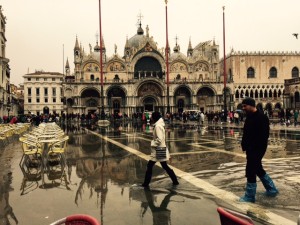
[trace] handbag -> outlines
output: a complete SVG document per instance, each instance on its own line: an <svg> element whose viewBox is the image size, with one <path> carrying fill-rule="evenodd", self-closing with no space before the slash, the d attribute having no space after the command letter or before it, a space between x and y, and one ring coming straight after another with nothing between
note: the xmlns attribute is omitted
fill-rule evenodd
<svg viewBox="0 0 300 225"><path fill-rule="evenodd" d="M166 155L167 151L166 152L166 147L156 147L156 159L160 160L162 159L166 159Z"/></svg>

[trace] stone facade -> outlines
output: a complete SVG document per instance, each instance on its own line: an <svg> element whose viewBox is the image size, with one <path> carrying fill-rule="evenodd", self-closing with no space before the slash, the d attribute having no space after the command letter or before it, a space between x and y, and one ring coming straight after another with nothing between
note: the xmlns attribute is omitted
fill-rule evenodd
<svg viewBox="0 0 300 225"><path fill-rule="evenodd" d="M5 36L6 21L6 17L3 15L2 11L2 7L0 4L0 115L1 119L4 115L8 115L11 109L10 102L10 75L9 60L6 56L6 42L7 40Z"/></svg>
<svg viewBox="0 0 300 225"><path fill-rule="evenodd" d="M288 107L284 103L283 97L284 91L284 79L299 78L300 58L300 52L238 52L232 51L226 58L226 63L227 73L230 80L234 81L234 108L239 108L243 97L248 96L254 98L259 106L270 111L274 110L276 108L280 109Z"/></svg>
<svg viewBox="0 0 300 225"><path fill-rule="evenodd" d="M294 110L300 110L300 78L298 77L299 78L286 79L284 85L285 89L284 90L284 103L287 109L288 108Z"/></svg>
<svg viewBox="0 0 300 225"><path fill-rule="evenodd" d="M63 74L55 72L50 72L36 71L35 73L31 73L23 75L24 81L24 113L27 114L31 113L37 115L43 114L56 113L60 114L64 112L63 105L63 91L62 86L63 78Z"/></svg>
<svg viewBox="0 0 300 225"><path fill-rule="evenodd" d="M152 36L149 35L149 29L147 25L145 35L141 23L136 34L127 40L121 57L118 53L116 45L115 52L111 57L107 57L105 44L103 38L101 46L97 42L94 48L90 45L88 53L84 51L82 46L79 46L78 38L76 37L74 52L74 73L71 74L68 59L66 63L66 74L64 84L63 82L64 95L66 99L65 111L68 113L77 113L100 112L101 106L101 101L103 101L105 111L110 114L121 112L130 115L135 112L151 111L158 110L166 113L168 100L167 87L169 83L169 104L171 112L179 112L189 109L194 109L206 111L219 111L223 109L223 92L224 86L219 67L219 47L213 40L200 43L193 48L191 42L188 43L188 49L186 55L180 52L180 46L176 43L172 53L169 50L168 59L166 53L166 49L158 47ZM232 83L228 82L226 90L227 96L227 106L232 105L233 87ZM101 81L100 62L100 52L102 52L103 78ZM166 75L167 72L166 63L167 58L169 62L169 81ZM101 88L103 91L103 99L101 99Z"/></svg>

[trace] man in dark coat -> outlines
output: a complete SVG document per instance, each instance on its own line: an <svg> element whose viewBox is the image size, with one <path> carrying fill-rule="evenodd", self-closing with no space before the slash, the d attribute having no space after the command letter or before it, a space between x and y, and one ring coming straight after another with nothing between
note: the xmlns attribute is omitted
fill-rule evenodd
<svg viewBox="0 0 300 225"><path fill-rule="evenodd" d="M247 182L245 195L239 199L243 202L255 202L256 186L257 188L256 180L256 176L258 176L262 182L266 190L266 195L268 196L275 197L278 193L278 191L274 184L272 180L263 168L262 164L262 160L265 153L267 149L269 134L269 121L268 117L259 111L255 106L255 100L251 98L245 98L242 102L243 109L246 114L246 119L244 125L242 141L242 149L246 154L247 158L246 171Z"/></svg>

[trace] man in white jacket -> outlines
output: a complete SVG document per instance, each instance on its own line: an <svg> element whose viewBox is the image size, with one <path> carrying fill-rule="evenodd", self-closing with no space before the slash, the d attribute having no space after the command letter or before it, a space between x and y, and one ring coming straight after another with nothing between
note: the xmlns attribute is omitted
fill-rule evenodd
<svg viewBox="0 0 300 225"><path fill-rule="evenodd" d="M162 167L167 173L170 177L173 183L173 185L178 185L179 183L175 174L173 170L168 166L167 161L168 159L169 161L170 155L168 149L166 146L165 137L165 124L159 112L155 112L151 114L151 119L154 124L153 135L153 139L151 142L151 152L150 159L148 162L144 182L142 185L144 187L149 187L150 181L151 183L152 173L152 169L156 162L160 162L160 163Z"/></svg>

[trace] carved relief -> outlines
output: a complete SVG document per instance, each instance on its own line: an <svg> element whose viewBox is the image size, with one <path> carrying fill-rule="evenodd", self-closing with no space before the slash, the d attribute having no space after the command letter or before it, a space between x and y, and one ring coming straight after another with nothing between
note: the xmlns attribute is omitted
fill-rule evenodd
<svg viewBox="0 0 300 225"><path fill-rule="evenodd" d="M207 65L203 63L199 62L201 63L197 63L195 66L195 71L209 71L209 69Z"/></svg>
<svg viewBox="0 0 300 225"><path fill-rule="evenodd" d="M138 92L138 96L142 96L151 95L160 96L162 95L161 92L160 88L157 85L153 84L149 83L151 84L145 84L140 88Z"/></svg>
<svg viewBox="0 0 300 225"><path fill-rule="evenodd" d="M109 64L107 70L109 71L107 72L120 71L125 71L125 66L119 62L114 62Z"/></svg>
<svg viewBox="0 0 300 225"><path fill-rule="evenodd" d="M187 71L187 68L185 64L177 62L177 63L172 64L171 67L171 72L180 72Z"/></svg>
<svg viewBox="0 0 300 225"><path fill-rule="evenodd" d="M97 64L91 63L89 63L85 65L83 70L87 72L92 72L99 71L99 68Z"/></svg>

